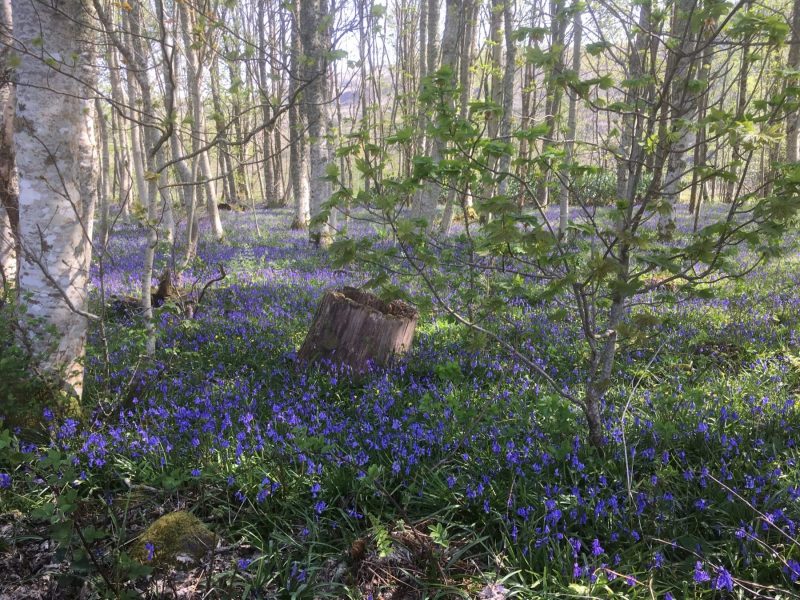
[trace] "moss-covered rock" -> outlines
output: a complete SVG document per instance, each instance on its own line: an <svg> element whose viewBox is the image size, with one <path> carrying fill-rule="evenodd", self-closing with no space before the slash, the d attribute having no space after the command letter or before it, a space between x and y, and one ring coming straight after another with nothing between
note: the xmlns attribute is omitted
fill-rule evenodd
<svg viewBox="0 0 800 600"><path fill-rule="evenodd" d="M138 539L131 553L132 557L140 563L156 566L177 565L191 561L196 562L202 559L205 554L217 544L217 536L206 527L197 517L186 511L178 511L162 516L151 524Z"/></svg>

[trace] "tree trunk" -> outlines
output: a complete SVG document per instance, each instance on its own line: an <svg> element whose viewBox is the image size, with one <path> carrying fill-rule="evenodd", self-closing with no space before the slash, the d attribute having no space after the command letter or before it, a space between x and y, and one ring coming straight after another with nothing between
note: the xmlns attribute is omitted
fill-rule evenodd
<svg viewBox="0 0 800 600"><path fill-rule="evenodd" d="M25 335L37 370L59 382L66 392L79 398L83 388L83 361L88 324L86 314L91 253L91 229L96 200L97 161L94 130L94 108L87 89L94 79L92 45L88 17L80 0L63 0L55 10L47 3L35 3L28 0L14 0L15 37L28 52L20 52L19 79L27 84L18 89L16 145L19 180L20 235L21 239L20 297L30 321ZM53 57L69 57L55 69L47 64Z"/></svg>
<svg viewBox="0 0 800 600"><path fill-rule="evenodd" d="M304 230L308 228L310 216L310 197L308 167L308 153L302 113L299 108L301 94L297 94L297 90L302 71L300 64L302 59L301 41L296 18L292 18L291 41L291 66L289 94L291 103L289 107L290 165L290 175L292 183L295 216L290 228L297 230Z"/></svg>
<svg viewBox="0 0 800 600"><path fill-rule="evenodd" d="M793 4L792 25L792 31L791 35L787 66L790 71L796 71L800 70L800 0L794 0ZM789 163L797 162L798 158L798 128L800 125L800 110L796 109L790 111L787 117L787 134L786 161ZM792 82L796 87L798 84L798 77L795 75ZM795 92L794 97L798 96Z"/></svg>
<svg viewBox="0 0 800 600"><path fill-rule="evenodd" d="M565 164L570 165L574 159L574 150L577 127L577 93L573 90L569 98L566 139L565 144ZM569 173L564 169L561 176L562 180L560 189L559 210L559 222L558 233L560 238L564 238L569 222L570 189L568 185ZM580 79L582 43L582 27L581 12L578 6L574 6L573 27L573 42L572 69L576 76Z"/></svg>
<svg viewBox="0 0 800 600"><path fill-rule="evenodd" d="M671 93L671 127L677 140L670 148L667 170L665 176L663 194L666 205L659 212L657 227L660 237L667 239L672 238L675 229L674 212L679 201L682 188L681 181L687 170L687 161L688 151L693 148L696 140L696 133L692 121L696 118L697 100L690 90L689 85L694 75L696 59L692 53L694 49L695 41L690 21L697 4L697 0L682 0L676 3L672 31L673 38L679 39L680 43L671 56L673 79Z"/></svg>
<svg viewBox="0 0 800 600"><path fill-rule="evenodd" d="M560 80L564 67L564 44L566 25L565 0L550 0L551 25L550 46L555 55L554 62L547 75L546 82L545 121L547 130L542 143L542 150L543 154L556 143L557 133L563 90ZM549 205L549 198L551 175L549 168L546 168L537 188L537 203L541 206Z"/></svg>
<svg viewBox="0 0 800 600"><path fill-rule="evenodd" d="M112 194L112 188L111 181L113 170L110 157L109 140L109 134L106 117L100 99L96 98L95 104L101 153L99 185L100 233L100 241L101 247L105 248L110 234L110 205Z"/></svg>
<svg viewBox="0 0 800 600"><path fill-rule="evenodd" d="M186 165L184 160L179 160L183 155L179 137L176 131L170 138L170 147L173 161L178 161L174 164L179 181L182 185L181 190L186 217L186 244L182 264L178 268L178 273L186 268L195 257L199 235L197 216L197 204L196 199L197 187L194 183L194 177L191 169Z"/></svg>
<svg viewBox="0 0 800 600"><path fill-rule="evenodd" d="M419 315L414 308L401 301L386 303L373 295L354 288L346 287L339 291L327 292L320 303L306 338L297 355L299 361L312 362L323 360L347 366L357 373L363 373L369 370L370 364L385 365L395 356L405 353L410 347Z"/></svg>
<svg viewBox="0 0 800 600"><path fill-rule="evenodd" d="M8 57L12 40L12 16L10 0L0 0L0 269L2 269L2 279L0 285L15 283L18 267L17 241L19 226L18 201L18 185L13 143L14 129L15 94L14 86L6 75L10 68Z"/></svg>
<svg viewBox="0 0 800 600"><path fill-rule="evenodd" d="M330 46L329 13L327 0L303 0L300 5L299 18L299 25L304 55L307 63L303 79L308 81L302 105L305 111L308 127L310 175L309 174L310 210L312 219L319 216L322 211L322 206L329 198L331 194L330 182L326 178L326 169L329 162L328 134L327 127L329 121L327 113L328 95L328 63L327 56ZM327 221L323 223L316 223L309 227L309 238L311 242L324 248L328 247L332 240L331 226Z"/></svg>
<svg viewBox="0 0 800 600"><path fill-rule="evenodd" d="M206 144L205 133L205 122L201 95L200 91L202 82L202 64L195 49L196 42L191 35L194 30L194 19L189 7L185 4L181 3L179 7L183 31L184 49L187 67L187 80L193 113L191 125L193 150L196 151ZM224 237L224 231L217 206L218 202L209 160L208 151L203 151L198 156L200 173L206 198L206 207L214 238L221 241Z"/></svg>
<svg viewBox="0 0 800 600"><path fill-rule="evenodd" d="M149 197L149 187L145 179L145 168L143 156L142 131L142 127L137 121L144 119L150 118L150 115L136 114L131 108L131 116L135 118L131 123L130 131L131 135L131 146L130 153L133 161L134 175L134 180L136 185L137 199L144 210L147 211L149 206L149 202L155 200ZM134 99L140 97L140 95L136 88L137 81L131 72L127 72L127 93L128 103L133 107Z"/></svg>
<svg viewBox="0 0 800 600"><path fill-rule="evenodd" d="M640 153L636 137L636 130L638 122L637 114L643 110L640 104L642 93L639 89L633 88L626 91L625 99L630 108L628 112L622 118L619 153L617 159L617 166L616 195L620 200L629 198L629 182L633 177L637 167L636 159ZM651 4L649 0L639 4L638 29L630 53L630 57L628 77L633 80L641 77L645 70L645 63L648 46L648 33L652 27L651 22Z"/></svg>
<svg viewBox="0 0 800 600"><path fill-rule="evenodd" d="M269 82L267 74L267 58L266 35L265 29L267 25L265 21L266 2L258 2L257 18L258 50L258 58L257 63L258 73L257 84L259 91L258 95L263 123L266 124L271 119L271 112ZM272 152L270 140L270 131L269 128L263 130L263 159L262 167L264 182L263 202L267 207L277 206L277 197L275 181L275 174L272 168Z"/></svg>
<svg viewBox="0 0 800 600"><path fill-rule="evenodd" d="M111 111L111 127L112 143L114 151L115 175L117 187L117 197L120 201L119 213L123 220L128 220L133 187L133 183L130 172L130 149L127 132L129 125L131 129L137 125L123 118L119 113L128 114L127 99L121 82L116 48L109 46L106 55L113 102L119 108Z"/></svg>
<svg viewBox="0 0 800 600"><path fill-rule="evenodd" d="M499 134L502 140L506 142L511 141L514 92L514 86L516 71L516 43L514 37L514 24L510 1L506 0L502 8L504 24L505 60L502 79L501 96L502 114L499 125ZM498 171L502 174L507 172L510 176L511 158L511 152L504 152L498 162ZM507 193L510 177L506 176L501 180L498 190L501 196Z"/></svg>
<svg viewBox="0 0 800 600"><path fill-rule="evenodd" d="M464 0L447 0L446 7L444 31L441 42L441 67L448 67L453 81L457 79L459 29L458 25L463 13ZM418 200L417 213L426 220L430 229L434 227L438 209L438 205L442 189L440 183L433 181L427 181L421 191ZM446 146L446 142L439 138L429 140L430 150L429 154L433 162L437 163L442 159ZM428 75L434 73L437 69L432 41L432 30L429 26L428 33ZM434 6L438 29L438 2L431 2L429 9L429 20L433 15ZM448 109L454 111L454 102L452 98L448 98Z"/></svg>
<svg viewBox="0 0 800 600"><path fill-rule="evenodd" d="M228 132L225 126L226 125L219 90L219 61L216 54L213 61L209 79L215 116L215 120L216 130L219 137L219 146L218 151L220 156L221 170L226 189L226 194L223 202L234 204L239 202L239 196L236 185L235 177L228 140Z"/></svg>
<svg viewBox="0 0 800 600"><path fill-rule="evenodd" d="M461 39L461 59L459 63L459 85L460 89L459 102L459 118L466 120L468 115L469 101L471 97L471 68L475 52L477 21L480 4L475 0L465 0L461 14L463 29L466 33ZM445 234L449 233L456 213L457 204L467 204L471 207L471 198L469 188L462 190L451 190L448 194L439 229L440 233ZM461 194L461 198L456 197Z"/></svg>

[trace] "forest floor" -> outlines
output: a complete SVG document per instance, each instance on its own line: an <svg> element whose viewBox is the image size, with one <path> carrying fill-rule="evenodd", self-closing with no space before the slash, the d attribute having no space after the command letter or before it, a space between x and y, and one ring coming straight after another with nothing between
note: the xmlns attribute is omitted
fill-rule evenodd
<svg viewBox="0 0 800 600"><path fill-rule="evenodd" d="M185 288L198 290L224 265L227 276L209 289L191 320L169 303L158 310L158 351L154 361L141 358L145 332L136 315L115 313L109 300L104 327L91 331L84 419L63 418L40 405L41 425L0 432L0 598L99 597L266 598L642 598L800 598L800 403L800 254L794 253L736 280L716 284L714 298L649 298L632 313L642 332L625 344L603 412L608 441L601 453L584 443L582 416L541 383L525 366L437 313L422 314L414 348L401 362L356 380L336 368L300 368L293 360L324 290L365 283L365 274L332 268L325 254L307 245L305 233L290 231L288 211L253 214L226 214L227 241L200 243L200 259L182 276ZM550 374L569 387L580 385L582 349L577 321L557 303L511 304L497 328L529 348ZM142 266L144 235L135 226L120 226L107 258L93 269L95 310L104 311L100 296L135 294ZM216 543L200 556L182 550L173 560L143 532L157 517L180 510L192 512L216 534ZM7 352L0 364L1 391L13 403L35 406L41 392L13 372L16 364ZM158 264L166 268L170 254L165 249Z"/></svg>

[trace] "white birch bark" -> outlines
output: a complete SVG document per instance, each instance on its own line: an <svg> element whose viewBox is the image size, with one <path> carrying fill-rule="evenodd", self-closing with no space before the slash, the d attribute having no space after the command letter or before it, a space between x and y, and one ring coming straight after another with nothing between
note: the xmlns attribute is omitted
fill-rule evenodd
<svg viewBox="0 0 800 600"><path fill-rule="evenodd" d="M800 0L794 0L791 26L792 30L789 47L787 66L790 70L795 71L800 70ZM798 130L800 127L800 111L796 109L790 111L787 116L786 157L786 162L791 163L797 162L798 158ZM797 79L795 75L795 86Z"/></svg>
<svg viewBox="0 0 800 600"><path fill-rule="evenodd" d="M136 186L137 198L143 209L147 211L150 200L147 183L145 179L145 169L143 155L142 132L142 127L137 121L141 119L141 115L131 110L131 114L136 118L130 122L130 132L131 148L130 153L132 157L134 175L134 179ZM134 76L129 72L126 77L128 101L132 103L134 98L139 98L140 96Z"/></svg>
<svg viewBox="0 0 800 600"><path fill-rule="evenodd" d="M8 60L12 39L12 21L11 0L0 0L0 269L2 269L2 283L14 284L18 270L16 233L18 229L18 186L13 144L15 100L15 90L10 78L10 67Z"/></svg>
<svg viewBox="0 0 800 600"><path fill-rule="evenodd" d="M545 121L547 128L542 144L542 153L544 154L555 145L558 134L563 88L559 80L563 72L564 66L564 44L566 24L565 5L565 0L549 0L551 24L550 43L551 49L556 55L553 64L548 70L546 81ZM539 206L548 206L550 199L550 187L552 179L552 172L546 167L537 190L536 198Z"/></svg>
<svg viewBox="0 0 800 600"><path fill-rule="evenodd" d="M449 66L452 80L456 81L458 62L458 44L461 32L458 27L459 21L463 13L464 0L447 0L446 7L444 30L441 42L441 67ZM419 195L418 214L427 221L429 229L433 229L437 215L439 199L443 190L438 182L429 181L424 186ZM446 142L438 138L431 141L430 156L434 163L438 163L441 159L446 146ZM428 74L436 72L437 66L432 59L436 52L432 50L431 37L432 32L429 26L428 39ZM438 3L431 3L429 9L429 19L435 6L435 15L438 20ZM449 110L454 111L456 106L452 97L448 102ZM435 45L435 35L433 39Z"/></svg>
<svg viewBox="0 0 800 600"><path fill-rule="evenodd" d="M219 60L215 55L209 77L210 86L215 117L216 130L219 137L219 152L225 190L225 202L232 203L237 203L239 200L228 139L228 133L225 127L226 125L219 90Z"/></svg>
<svg viewBox="0 0 800 600"><path fill-rule="evenodd" d="M193 150L205 145L205 120L202 108L202 102L200 90L202 81L202 66L193 45L194 41L191 35L194 24L194 19L186 4L180 2L179 6L187 68L187 80L192 107L192 132ZM217 204L216 191L214 187L208 152L202 152L198 157L200 172L206 197L206 207L210 221L213 235L218 240L222 240L224 236L224 231Z"/></svg>
<svg viewBox="0 0 800 600"><path fill-rule="evenodd" d="M573 162L574 150L577 126L577 93L573 90L570 94L568 108L567 128L565 146L565 163L568 165ZM559 223L558 232L560 238L564 239L569 222L570 189L567 183L569 176L567 171L562 172L559 205ZM575 13L573 17L573 28L572 71L580 78L581 63L582 19L580 8L574 7Z"/></svg>
<svg viewBox="0 0 800 600"><path fill-rule="evenodd" d="M133 190L133 183L130 172L130 145L127 131L129 126L127 119L123 124L123 119L117 110L111 110L111 126L112 143L114 147L114 168L117 185L118 197L120 202L119 213L123 220L128 220L131 201L131 194ZM106 57L109 70L109 79L111 84L112 98L113 103L124 113L128 115L127 99L121 81L116 50L113 46L109 46Z"/></svg>
<svg viewBox="0 0 800 600"><path fill-rule="evenodd" d="M459 107L459 119L466 119L468 115L468 109L472 91L471 86L472 81L471 72L473 58L475 54L477 21L480 4L478 0L466 0L462 9L460 25L466 33L461 40L461 58L459 64L459 84L460 88ZM471 192L468 188L461 190L451 190L448 195L439 228L440 233L445 234L449 233L455 216L456 208L460 208L468 215L472 206L472 199ZM457 198L457 194L463 194L462 198Z"/></svg>
<svg viewBox="0 0 800 600"><path fill-rule="evenodd" d="M308 125L310 211L312 220L321 213L323 204L328 200L331 194L331 185L325 178L329 155L327 132L328 117L326 107L328 102L327 93L328 87L327 83L328 67L327 55L330 44L330 33L326 23L329 15L327 0L302 0L299 14L299 24L303 47L304 61L307 65L303 78L309 81L306 89L304 106ZM309 240L323 248L329 246L332 240L330 223L314 223L309 228Z"/></svg>
<svg viewBox="0 0 800 600"><path fill-rule="evenodd" d="M258 59L257 63L258 79L257 84L259 88L258 99L261 111L261 115L264 123L270 122L271 114L269 81L267 71L267 54L266 29L267 25L265 21L266 13L266 2L259 2L257 12ZM277 206L277 191L274 172L272 166L272 152L270 140L270 131L268 127L263 132L263 161L262 168L264 185L263 196L263 202L268 206Z"/></svg>
<svg viewBox="0 0 800 600"><path fill-rule="evenodd" d="M15 37L28 53L20 52L19 80L26 83L18 88L16 144L20 191L19 197L21 250L20 273L20 299L30 319L26 337L35 364L42 373L59 381L67 392L80 397L83 387L83 361L88 324L86 312L91 254L91 229L96 199L97 160L93 118L93 103L83 82L90 83L93 77L93 46L84 5L78 0L62 0L54 10L50 4L31 0L12 0L16 26Z"/></svg>

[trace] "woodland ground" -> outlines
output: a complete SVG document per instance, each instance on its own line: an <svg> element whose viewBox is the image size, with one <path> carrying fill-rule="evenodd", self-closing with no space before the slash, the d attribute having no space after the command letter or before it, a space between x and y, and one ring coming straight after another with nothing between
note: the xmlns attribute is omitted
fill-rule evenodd
<svg viewBox="0 0 800 600"><path fill-rule="evenodd" d="M193 320L167 305L158 311L159 351L153 363L139 359L144 333L134 316L107 311L104 328L93 328L88 362L87 413L82 421L60 417L39 406L44 426L0 435L0 598L116 596L254 598L789 598L800 597L800 450L800 330L800 256L795 251L739 280L716 283L714 299L647 299L632 313L640 331L623 350L615 387L608 393L604 416L609 441L601 454L582 442L582 418L519 364L437 314L422 315L414 351L390 369L375 371L358 381L329 368L299 370L293 361L323 290L365 282L362 274L332 269L323 253L308 247L305 233L288 231L288 212L258 213L259 234L250 213L226 214L228 238L224 244L202 242L199 261L185 275L184 284L202 286L224 263L228 276L207 293ZM525 341L549 372L569 387L579 379L580 349L578 323L556 302L534 306L519 300L496 325L510 338ZM175 509L190 510L220 536L220 546L200 563L178 569L130 559L138 536L155 517ZM102 267L104 295L136 293L145 239L141 229L120 225ZM2 392L12 404L36 405L37 387L19 377L20 359L6 346L0 365ZM100 262L93 271L95 310L101 310Z"/></svg>

